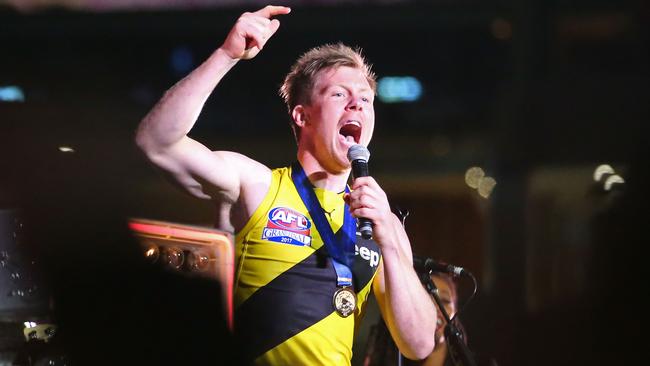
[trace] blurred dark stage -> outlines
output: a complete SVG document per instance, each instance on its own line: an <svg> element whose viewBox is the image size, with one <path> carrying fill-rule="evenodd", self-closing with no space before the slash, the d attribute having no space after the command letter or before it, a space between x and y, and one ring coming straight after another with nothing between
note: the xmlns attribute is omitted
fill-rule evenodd
<svg viewBox="0 0 650 366"><path fill-rule="evenodd" d="M479 279L479 293L461 316L469 337L469 346L481 360L493 360L500 366L636 364L632 361L647 358L643 349L647 301L643 299L648 266L642 257L648 202L648 162L650 6L642 0L378 1L292 1L292 14L281 19L281 28L256 59L239 63L224 79L207 103L191 136L214 149L238 151L273 167L294 161L295 143L288 127L289 115L276 91L294 59L312 46L339 41L362 48L378 76L412 76L422 83L422 97L411 103L375 102L376 124L369 167L394 204L411 212L406 222L414 253L466 267ZM202 282L191 288L164 273L155 279L167 285L148 286L157 274L142 270L138 254L125 226L126 218L137 217L211 227L212 206L182 194L147 163L132 143L136 126L162 93L217 48L240 13L258 9L257 2L247 7L206 2L200 7L112 9L54 6L33 8L18 1L0 3L0 209L24 213L29 254L39 258L47 287L64 300L58 319L68 319L68 341L87 346L85 324L74 316L80 312L87 322L113 322L101 339L109 343L75 354L83 361L114 348L136 349L133 344L146 339L151 348L136 355L143 360L169 360L156 346L191 348L191 341L223 345L203 354L188 356L192 363L235 363L236 356L224 354L234 348L223 333L193 331L202 320L219 328L224 321L208 311L215 304L202 302L200 292L216 284ZM378 311L371 307L356 338L353 365L361 365L368 327L377 321ZM497 185L472 188L465 178L471 167L480 167ZM129 333L129 326L161 304L170 308L172 326L163 330L155 320L166 317L162 308ZM178 332L169 339L144 335L150 332ZM611 167L595 179L594 173L603 163ZM120 292L129 302L118 302L111 291ZM102 310L102 302L116 305L109 313ZM90 309L79 304L87 297L93 299ZM462 283L461 292L465 297L471 288ZM114 340L125 332L130 334L121 343ZM625 183L607 179L618 174ZM189 313L206 315L205 319L192 318ZM0 328L0 344L8 328Z"/></svg>

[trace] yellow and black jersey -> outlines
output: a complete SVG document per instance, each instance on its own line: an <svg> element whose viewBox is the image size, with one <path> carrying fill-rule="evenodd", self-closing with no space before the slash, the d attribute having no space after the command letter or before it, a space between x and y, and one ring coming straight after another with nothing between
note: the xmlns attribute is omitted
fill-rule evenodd
<svg viewBox="0 0 650 366"><path fill-rule="evenodd" d="M354 332L362 317L373 279L381 259L380 250L375 242L357 237L354 263L352 268L354 289L357 294L357 309L353 315L343 318L335 311L332 300L337 287L336 283L337 275L321 238L291 179L291 167L274 169L270 189L260 205L236 237L236 253L237 267L234 291L235 321L235 333L245 350L247 360L259 365L350 365ZM344 215L343 193L337 193L315 188L315 192L335 233L342 227Z"/></svg>

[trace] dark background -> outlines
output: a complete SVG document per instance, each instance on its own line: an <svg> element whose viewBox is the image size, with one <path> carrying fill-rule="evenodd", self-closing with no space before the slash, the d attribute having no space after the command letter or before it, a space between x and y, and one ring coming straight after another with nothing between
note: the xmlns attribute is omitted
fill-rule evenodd
<svg viewBox="0 0 650 366"><path fill-rule="evenodd" d="M191 135L211 148L238 151L274 167L294 160L295 145L288 127L289 117L276 91L294 59L312 46L339 41L362 48L378 76L411 75L422 81L424 93L419 102L399 104L375 103L377 122L371 149L371 170L394 203L411 212L406 224L415 253L463 266L477 275L479 292L462 316L472 348L482 359L493 359L500 365L558 365L615 364L640 356L645 315L642 250L646 207L648 90L650 8L644 0L504 1L465 1L325 2L294 2L292 14L281 18L281 28L256 59L238 64L225 78L209 100ZM0 103L1 208L19 208L37 197L47 197L53 186L67 185L89 192L69 195L68 210L104 210L103 203L117 201L124 216L208 226L212 223L211 206L180 193L145 162L131 141L137 124L164 91L217 48L240 13L258 8L215 4L189 9L117 9L102 11L49 7L20 11L9 5L0 5L0 86L19 85L25 92L25 102ZM464 183L465 171L477 165L498 182L488 199ZM595 168L605 162L627 181L608 191L592 178ZM355 364L364 351L366 332L361 329L355 349ZM60 153L58 146L73 146L75 153ZM461 281L461 292L466 296L472 285ZM376 312L370 311L366 323L375 323ZM74 201L98 199L96 206Z"/></svg>

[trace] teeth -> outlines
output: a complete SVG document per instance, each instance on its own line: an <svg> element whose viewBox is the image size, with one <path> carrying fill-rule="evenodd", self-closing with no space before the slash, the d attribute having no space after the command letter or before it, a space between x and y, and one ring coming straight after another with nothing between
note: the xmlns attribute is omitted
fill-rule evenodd
<svg viewBox="0 0 650 366"><path fill-rule="evenodd" d="M355 141L353 136L346 136L346 138L345 138L347 142L349 142L354 143Z"/></svg>

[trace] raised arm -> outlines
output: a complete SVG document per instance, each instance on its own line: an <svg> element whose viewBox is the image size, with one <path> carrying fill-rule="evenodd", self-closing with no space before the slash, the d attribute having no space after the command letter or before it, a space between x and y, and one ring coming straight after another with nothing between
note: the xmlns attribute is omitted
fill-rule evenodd
<svg viewBox="0 0 650 366"><path fill-rule="evenodd" d="M177 183L189 193L199 198L213 200L229 213L231 206L242 209L244 220L255 208L262 198L247 196L245 192L259 192L259 189L246 189L250 186L268 185L270 181L270 170L263 165L240 154L223 151L212 151L200 143L187 136L197 119L208 97L227 72L241 59L249 59L255 57L278 28L280 23L271 17L289 13L290 8L279 6L268 6L253 13L242 14L227 36L223 44L202 64L168 90L161 99L144 118L139 125L136 136L136 142L151 162L164 171ZM229 215L221 215L221 225L226 229L238 230L241 220L230 221ZM262 194L267 191L262 188Z"/></svg>
<svg viewBox="0 0 650 366"><path fill-rule="evenodd" d="M433 349L435 341L434 333L436 321L436 310L432 300L421 284L413 268L412 254L409 240L399 220L391 211L386 195L372 177L361 177L354 180L349 200L353 216L369 218L373 223L373 237L382 250L382 264L373 284L373 289L382 315L389 330L399 349L409 359L422 359L429 355Z"/></svg>

